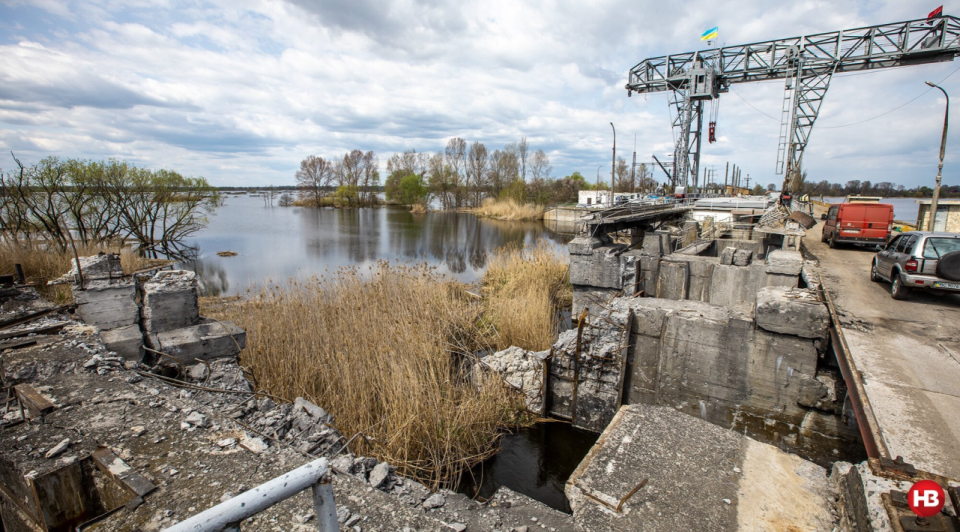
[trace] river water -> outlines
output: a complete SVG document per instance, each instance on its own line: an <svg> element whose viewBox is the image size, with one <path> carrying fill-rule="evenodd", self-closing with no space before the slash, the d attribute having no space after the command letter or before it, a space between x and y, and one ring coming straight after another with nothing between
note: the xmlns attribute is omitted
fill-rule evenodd
<svg viewBox="0 0 960 532"><path fill-rule="evenodd" d="M202 295L235 295L268 281L281 282L292 277L306 277L347 266L369 267L381 259L393 262L424 262L463 282L477 281L485 271L488 252L506 245L530 246L542 239L557 245L562 254L571 236L552 231L540 222L506 222L481 218L465 213L439 213L413 214L405 207L392 207L345 209L266 206L262 198L243 195L227 195L223 206L210 216L208 225L184 243L198 248L198 258L180 266L198 272ZM237 252L237 256L221 257L216 254L221 251Z"/></svg>

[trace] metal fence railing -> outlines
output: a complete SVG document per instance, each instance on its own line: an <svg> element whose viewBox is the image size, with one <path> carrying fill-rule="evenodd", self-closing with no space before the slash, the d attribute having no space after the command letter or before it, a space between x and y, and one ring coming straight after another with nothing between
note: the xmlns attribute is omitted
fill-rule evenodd
<svg viewBox="0 0 960 532"><path fill-rule="evenodd" d="M339 527L327 458L320 458L262 484L173 526L167 528L162 532L239 532L241 522L311 487L319 532L337 532Z"/></svg>

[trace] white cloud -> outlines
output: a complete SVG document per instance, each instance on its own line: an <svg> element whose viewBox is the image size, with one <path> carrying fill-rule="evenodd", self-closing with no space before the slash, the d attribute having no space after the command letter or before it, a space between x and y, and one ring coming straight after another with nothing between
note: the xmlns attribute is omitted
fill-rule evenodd
<svg viewBox="0 0 960 532"><path fill-rule="evenodd" d="M246 0L196 3L115 0L93 3L0 4L6 22L0 25L0 147L31 161L52 154L90 158L122 157L143 165L168 167L209 178L216 184L290 184L299 161L308 154L337 155L353 148L376 150L383 163L394 150L436 151L452 136L484 141L493 150L524 135L551 155L556 175L578 170L590 177L601 163L609 173L610 121L617 125L619 153L628 158L636 136L639 162L673 151L666 93L627 97L623 88L630 67L647 57L698 49L701 30L719 24L723 43L734 44L923 16L896 2L859 3L809 0L774 6L763 0L740 0L736 5L696 0L676 6L661 2L608 1L594 4L557 0L533 3L497 0L487 2ZM836 129L815 128L805 161L812 179L894 181L910 185L926 182L935 169L942 101L931 92L900 110L859 125ZM725 161L737 162L759 182L780 182L774 174L782 83L740 85L722 98L717 143L703 146L703 162L722 171ZM924 91L923 79L941 79L957 67L948 63L835 78L817 126L844 125L883 113ZM950 166L950 150L944 180L953 184L960 173ZM944 82L948 91L960 88L959 74Z"/></svg>

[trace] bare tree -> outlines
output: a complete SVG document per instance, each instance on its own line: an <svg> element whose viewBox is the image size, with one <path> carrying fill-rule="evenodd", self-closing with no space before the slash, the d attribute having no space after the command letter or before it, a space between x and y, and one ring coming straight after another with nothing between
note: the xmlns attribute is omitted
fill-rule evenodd
<svg viewBox="0 0 960 532"><path fill-rule="evenodd" d="M465 169L467 146L466 142L462 138L456 137L448 141L445 151L445 162L449 170L451 180L450 187L454 197L454 205L458 208L462 206L464 195L462 173Z"/></svg>
<svg viewBox="0 0 960 532"><path fill-rule="evenodd" d="M526 137L524 135L517 146L519 170L519 175L523 181L526 181L529 153L529 149Z"/></svg>
<svg viewBox="0 0 960 532"><path fill-rule="evenodd" d="M373 151L367 151L362 157L360 161L358 172L360 179L360 185L363 189L361 198L363 203L370 205L374 204L375 196L376 192L374 188L379 186L380 182L378 167L379 163L378 159Z"/></svg>
<svg viewBox="0 0 960 532"><path fill-rule="evenodd" d="M544 180L549 178L552 171L552 167L550 163L549 158L545 152L541 149L535 152L531 158L530 163L530 174L533 179Z"/></svg>
<svg viewBox="0 0 960 532"><path fill-rule="evenodd" d="M494 151L490 158L490 169L488 173L488 180L493 196L498 197L505 186L512 181L516 177L517 167L517 158L515 152L509 151L506 147L503 151L499 150Z"/></svg>
<svg viewBox="0 0 960 532"><path fill-rule="evenodd" d="M629 165L628 164L623 157L617 157L615 170L616 184L616 191L621 192L630 192L633 188L632 178Z"/></svg>
<svg viewBox="0 0 960 532"><path fill-rule="evenodd" d="M309 199L316 207L320 207L321 203L326 187L328 187L333 176L333 165L322 157L310 155L301 161L300 168L296 173L296 181L302 199Z"/></svg>
<svg viewBox="0 0 960 532"><path fill-rule="evenodd" d="M488 154L487 149L483 143L476 141L470 145L467 163L467 175L469 183L474 189L474 205L479 205L483 190L482 190L486 183L488 163Z"/></svg>

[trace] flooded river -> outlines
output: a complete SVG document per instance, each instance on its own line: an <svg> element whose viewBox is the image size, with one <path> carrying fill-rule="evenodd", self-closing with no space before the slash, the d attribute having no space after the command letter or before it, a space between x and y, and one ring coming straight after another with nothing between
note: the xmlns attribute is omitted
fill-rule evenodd
<svg viewBox="0 0 960 532"><path fill-rule="evenodd" d="M491 250L507 245L533 245L541 238L558 245L563 252L571 236L552 231L539 222L505 222L481 218L465 213L438 213L414 214L402 207L347 209L266 206L260 197L230 195L210 219L210 224L185 243L200 250L197 259L182 265L199 273L202 295L234 295L244 293L248 287L270 281L282 281L292 277L307 277L346 266L370 266L380 259L395 262L425 262L465 283L480 279L485 270L487 255ZM238 256L221 257L216 254L221 251L234 251Z"/></svg>

